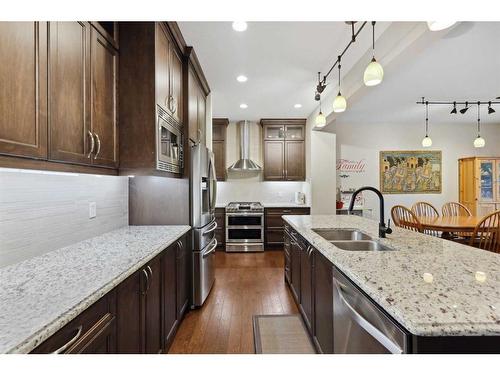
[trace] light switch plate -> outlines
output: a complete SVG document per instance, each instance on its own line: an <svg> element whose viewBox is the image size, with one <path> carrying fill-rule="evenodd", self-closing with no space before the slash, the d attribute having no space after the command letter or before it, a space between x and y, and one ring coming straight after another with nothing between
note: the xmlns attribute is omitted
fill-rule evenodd
<svg viewBox="0 0 500 375"><path fill-rule="evenodd" d="M90 202L89 205L89 219L95 218L96 216L96 202Z"/></svg>

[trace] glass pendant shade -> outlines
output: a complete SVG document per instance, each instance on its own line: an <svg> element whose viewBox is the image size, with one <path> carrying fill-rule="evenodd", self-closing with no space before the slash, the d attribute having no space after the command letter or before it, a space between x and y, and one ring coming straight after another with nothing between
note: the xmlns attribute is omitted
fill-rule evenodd
<svg viewBox="0 0 500 375"><path fill-rule="evenodd" d="M383 69L380 63L379 63L373 58L372 60L366 68L364 74L364 82L366 86L373 86L377 85L381 83L383 79L384 73Z"/></svg>
<svg viewBox="0 0 500 375"><path fill-rule="evenodd" d="M478 135L476 139L474 141L474 147L477 148L481 148L485 146L485 139Z"/></svg>
<svg viewBox="0 0 500 375"><path fill-rule="evenodd" d="M324 127L326 124L326 116L320 111L318 115L316 116L315 123L316 127Z"/></svg>
<svg viewBox="0 0 500 375"><path fill-rule="evenodd" d="M425 147L430 147L432 146L432 142L431 138L427 135L422 139L422 146Z"/></svg>
<svg viewBox="0 0 500 375"><path fill-rule="evenodd" d="M345 97L342 96L340 91L334 100L333 105L333 111L337 113L343 112L346 110L347 106L347 102L345 98Z"/></svg>

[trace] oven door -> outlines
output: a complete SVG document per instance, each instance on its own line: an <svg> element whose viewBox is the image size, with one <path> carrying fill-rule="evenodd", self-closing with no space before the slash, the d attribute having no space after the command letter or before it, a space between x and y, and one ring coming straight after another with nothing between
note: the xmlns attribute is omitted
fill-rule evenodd
<svg viewBox="0 0 500 375"><path fill-rule="evenodd" d="M183 139L181 131L171 123L171 119L165 118L159 115L158 118L158 132L157 141L158 169L173 172L180 172L182 167L183 149Z"/></svg>
<svg viewBox="0 0 500 375"><path fill-rule="evenodd" d="M264 222L263 224L264 217L263 213L226 213L226 242L231 243L262 243L264 240Z"/></svg>

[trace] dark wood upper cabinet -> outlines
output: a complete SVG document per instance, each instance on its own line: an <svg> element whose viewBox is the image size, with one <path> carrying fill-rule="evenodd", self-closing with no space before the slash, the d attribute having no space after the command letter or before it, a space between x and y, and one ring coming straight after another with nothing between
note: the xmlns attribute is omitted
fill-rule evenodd
<svg viewBox="0 0 500 375"><path fill-rule="evenodd" d="M285 149L285 174L284 179L288 181L298 181L305 180L305 145L304 141L284 141Z"/></svg>
<svg viewBox="0 0 500 375"><path fill-rule="evenodd" d="M90 24L86 22L49 22L49 29L49 111L49 159L52 160L83 164L91 164L93 136L90 127L90 53L89 49L90 43Z"/></svg>
<svg viewBox="0 0 500 375"><path fill-rule="evenodd" d="M92 76L91 97L92 108L91 117L91 130L94 136L95 150L93 154L92 163L95 165L118 168L118 145L117 94L118 72L118 53L107 39L94 29L91 29L91 78Z"/></svg>
<svg viewBox="0 0 500 375"><path fill-rule="evenodd" d="M226 181L226 128L229 123L229 119L213 119L212 124L212 150L214 154L215 163L216 177L218 181Z"/></svg>
<svg viewBox="0 0 500 375"><path fill-rule="evenodd" d="M182 58L175 48L171 48L170 51L171 66L170 73L170 84L172 100L170 104L172 115L175 118L181 123L183 123L183 85L182 81L183 77L182 70Z"/></svg>
<svg viewBox="0 0 500 375"><path fill-rule="evenodd" d="M263 127L264 159L264 180L300 181L304 181L306 173L305 168L305 119L262 119L260 122Z"/></svg>
<svg viewBox="0 0 500 375"><path fill-rule="evenodd" d="M285 145L284 141L264 141L264 180L283 180L285 173Z"/></svg>
<svg viewBox="0 0 500 375"><path fill-rule="evenodd" d="M0 68L0 154L46 159L47 153L47 22L0 22L0 54L2 61Z"/></svg>

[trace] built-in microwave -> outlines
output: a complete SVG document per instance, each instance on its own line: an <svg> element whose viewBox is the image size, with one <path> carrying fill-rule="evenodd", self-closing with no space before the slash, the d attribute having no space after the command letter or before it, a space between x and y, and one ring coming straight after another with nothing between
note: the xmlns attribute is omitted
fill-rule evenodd
<svg viewBox="0 0 500 375"><path fill-rule="evenodd" d="M159 106L157 106L157 169L163 171L175 173L182 173L183 167L184 147L183 149L184 139L182 128L179 123L164 110Z"/></svg>

